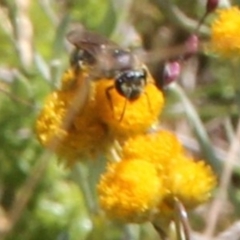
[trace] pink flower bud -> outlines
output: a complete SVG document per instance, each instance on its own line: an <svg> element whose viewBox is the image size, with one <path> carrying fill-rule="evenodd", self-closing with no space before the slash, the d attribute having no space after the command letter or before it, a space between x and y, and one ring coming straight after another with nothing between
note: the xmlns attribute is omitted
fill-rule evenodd
<svg viewBox="0 0 240 240"><path fill-rule="evenodd" d="M186 55L192 55L196 53L197 53L199 45L199 39L197 35L193 34L186 40L185 44L186 50Z"/></svg>
<svg viewBox="0 0 240 240"><path fill-rule="evenodd" d="M176 80L179 76L181 71L181 67L178 61L170 61L172 62L168 62L164 65L163 74L163 80L164 86L165 86Z"/></svg>
<svg viewBox="0 0 240 240"><path fill-rule="evenodd" d="M210 13L214 11L218 6L219 0L207 0L206 10L208 14L209 13Z"/></svg>

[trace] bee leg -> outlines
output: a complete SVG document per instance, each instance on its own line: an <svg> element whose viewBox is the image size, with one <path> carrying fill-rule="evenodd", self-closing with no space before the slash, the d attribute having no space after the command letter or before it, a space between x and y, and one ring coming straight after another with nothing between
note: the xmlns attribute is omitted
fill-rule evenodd
<svg viewBox="0 0 240 240"><path fill-rule="evenodd" d="M132 91L130 88L127 93L125 95L125 100L123 110L121 116L119 120L119 122L121 122L124 116L127 105L128 102L132 93Z"/></svg>
<svg viewBox="0 0 240 240"><path fill-rule="evenodd" d="M105 93L109 103L111 109L113 114L113 118L115 118L114 113L114 108L111 95L110 92L111 91L116 87L112 86L109 86L111 87L106 88Z"/></svg>
<svg viewBox="0 0 240 240"><path fill-rule="evenodd" d="M126 97L125 100L123 110L121 116L119 120L119 122L121 122L124 116L127 104L128 100Z"/></svg>
<svg viewBox="0 0 240 240"><path fill-rule="evenodd" d="M144 91L143 93L145 94L147 101L148 107L150 112L153 113L152 107L151 104L150 99L147 93L147 92Z"/></svg>

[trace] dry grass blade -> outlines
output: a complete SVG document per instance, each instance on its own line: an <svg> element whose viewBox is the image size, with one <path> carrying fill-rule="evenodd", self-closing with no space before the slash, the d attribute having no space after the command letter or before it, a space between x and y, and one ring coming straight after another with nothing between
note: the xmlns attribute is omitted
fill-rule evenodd
<svg viewBox="0 0 240 240"><path fill-rule="evenodd" d="M229 150L228 154L226 158L223 170L220 181L219 190L210 208L209 213L205 234L207 238L211 238L213 235L215 231L216 227L222 208L223 203L226 201L228 188L234 164L238 155L238 151L240 146L240 119L239 119L234 139L231 144Z"/></svg>

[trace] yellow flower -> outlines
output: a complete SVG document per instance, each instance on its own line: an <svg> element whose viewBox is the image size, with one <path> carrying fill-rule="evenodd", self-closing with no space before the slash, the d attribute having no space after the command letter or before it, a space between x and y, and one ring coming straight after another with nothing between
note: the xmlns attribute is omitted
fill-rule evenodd
<svg viewBox="0 0 240 240"><path fill-rule="evenodd" d="M60 141L66 137L66 132L62 127L64 117L67 109L69 105L69 99L70 101L73 97L71 93L67 93L60 91L56 91L51 94L51 95L47 97L44 107L40 113L40 114L37 120L36 125L37 135L40 142L45 146L49 145L51 141L54 137L58 139Z"/></svg>
<svg viewBox="0 0 240 240"><path fill-rule="evenodd" d="M108 99L106 95L106 89L114 84L112 80L102 80L96 83L96 97L97 105L96 110L99 117L110 129L112 133L116 136L123 137L127 137L136 134L145 132L151 125L157 121L158 117L162 110L164 104L164 100L162 92L157 89L154 84L150 83L144 88L145 93L141 94L140 97L133 101L129 101L118 93L114 87L110 92L111 100ZM111 109L111 104L112 102L113 109ZM124 107L126 102L126 109ZM123 114L123 118L121 119L122 114Z"/></svg>
<svg viewBox="0 0 240 240"><path fill-rule="evenodd" d="M126 161L124 160L118 163L109 164L108 168L106 173L102 175L98 188L100 203L101 206L109 217L128 222L140 222L148 220L157 203L160 201L163 195L162 187L162 183L158 177L155 167L151 163L137 159L131 159Z"/></svg>
<svg viewBox="0 0 240 240"><path fill-rule="evenodd" d="M240 27L239 29L240 23L240 11L238 7L232 7L225 9L221 9L217 11L217 17L213 23L212 24L211 29L212 33L211 40L211 49L218 54L219 54L226 57L237 56L237 58L240 54Z"/></svg>
<svg viewBox="0 0 240 240"><path fill-rule="evenodd" d="M150 162L154 164L159 170L163 170L169 163L170 159L176 155L184 151L183 150L182 145L175 135L169 131L164 130L160 130L160 131L153 133L139 135L131 138L127 140L123 147L122 155L127 158L140 158Z"/></svg>
<svg viewBox="0 0 240 240"><path fill-rule="evenodd" d="M74 87L75 87L77 80L76 82L76 77L73 69L71 68L70 68L66 70L63 75L61 81L61 90L68 90L73 88Z"/></svg>
<svg viewBox="0 0 240 240"><path fill-rule="evenodd" d="M108 145L109 138L107 136L106 128L99 122L94 113L95 104L94 100L89 100L84 109L76 113L67 129L64 129L64 122L67 118L67 114L69 114L69 108L74 100L75 96L75 91L54 91L48 98L37 120L36 127L36 132L41 143L45 146L51 148L54 140L58 142L57 147L53 149L59 156L64 158L68 161L67 164L70 165L80 158L87 157L92 154L96 154L100 151L104 151L106 145Z"/></svg>
<svg viewBox="0 0 240 240"><path fill-rule="evenodd" d="M173 203L173 199L176 198L182 202L186 208L192 208L206 201L211 197L212 191L216 185L216 177L210 167L203 161L199 161L197 162L186 156L182 155L178 155L171 160L167 170L166 171L166 175L165 186L168 190L167 196L165 200L165 204L169 204L170 207Z"/></svg>

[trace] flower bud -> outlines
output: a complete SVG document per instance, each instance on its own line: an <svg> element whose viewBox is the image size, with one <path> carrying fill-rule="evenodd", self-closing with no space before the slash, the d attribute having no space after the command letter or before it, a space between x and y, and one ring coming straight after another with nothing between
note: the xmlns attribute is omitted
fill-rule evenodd
<svg viewBox="0 0 240 240"><path fill-rule="evenodd" d="M209 13L210 13L214 11L218 6L219 0L207 0L206 10L208 14Z"/></svg>
<svg viewBox="0 0 240 240"><path fill-rule="evenodd" d="M184 54L184 59L186 59L192 56L193 54L197 53L199 45L199 39L197 35L193 34L186 40L185 44L186 52L185 56Z"/></svg>
<svg viewBox="0 0 240 240"><path fill-rule="evenodd" d="M215 10L218 6L219 0L207 0L206 5L206 9L204 10L206 10L204 14L200 20L197 26L196 31L197 32L198 32L200 27L201 27L207 16Z"/></svg>
<svg viewBox="0 0 240 240"><path fill-rule="evenodd" d="M165 86L176 80L179 76L181 71L181 67L178 61L169 61L171 62L167 62L164 66L163 73L163 80L164 86Z"/></svg>

